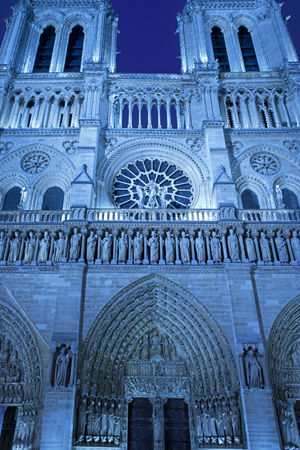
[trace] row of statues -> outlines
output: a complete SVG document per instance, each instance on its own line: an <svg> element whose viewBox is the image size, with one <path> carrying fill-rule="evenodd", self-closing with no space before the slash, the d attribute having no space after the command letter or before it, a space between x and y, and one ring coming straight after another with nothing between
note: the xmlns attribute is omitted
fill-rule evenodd
<svg viewBox="0 0 300 450"><path fill-rule="evenodd" d="M20 365L15 364L6 364L0 363L0 383L4 383L13 382L11 383L20 382L21 380L22 373Z"/></svg>
<svg viewBox="0 0 300 450"><path fill-rule="evenodd" d="M196 422L195 427L196 431L197 443L200 444L239 445L242 441L242 437L241 418L240 411L235 398L224 398L218 399L205 399L196 401Z"/></svg>
<svg viewBox="0 0 300 450"><path fill-rule="evenodd" d="M35 409L30 409L21 411L20 411L18 415L18 419L15 432L14 441L14 448L28 449L32 448L32 443L34 436L36 420L36 416L37 412Z"/></svg>
<svg viewBox="0 0 300 450"><path fill-rule="evenodd" d="M160 335L158 331L154 331L151 335L147 334L141 339L139 341L136 347L134 355L136 359L148 360L153 358L160 359L164 359L174 361L178 359L176 346L173 341L164 334Z"/></svg>
<svg viewBox="0 0 300 450"><path fill-rule="evenodd" d="M275 236L273 232L247 230L245 238L243 229L236 230L232 228L218 231L207 231L199 230L196 237L184 231L173 233L169 230L157 233L154 229L149 233L117 231L113 233L96 234L95 230L81 232L75 227L72 234L60 232L51 234L47 231L38 235L31 231L25 236L16 231L7 237L2 230L0 236L0 263L33 264L54 264L60 262L86 262L90 264L149 264L218 264L224 262L246 262L262 264L300 264L300 242L298 230L293 230L291 237L289 231L276 230Z"/></svg>
<svg viewBox="0 0 300 450"><path fill-rule="evenodd" d="M297 428L293 417L294 415L289 405L281 401L276 401L277 410L277 414L279 422L280 427L283 446L284 450L292 450L299 449L299 446L297 444L299 440L299 436Z"/></svg>
<svg viewBox="0 0 300 450"><path fill-rule="evenodd" d="M21 404L24 398L24 394L23 385L21 384L0 384L0 404Z"/></svg>
<svg viewBox="0 0 300 450"><path fill-rule="evenodd" d="M122 402L116 399L109 399L93 396L88 397L82 394L78 408L77 423L77 440L79 444L85 442L87 443L98 442L118 445L120 441L121 431Z"/></svg>

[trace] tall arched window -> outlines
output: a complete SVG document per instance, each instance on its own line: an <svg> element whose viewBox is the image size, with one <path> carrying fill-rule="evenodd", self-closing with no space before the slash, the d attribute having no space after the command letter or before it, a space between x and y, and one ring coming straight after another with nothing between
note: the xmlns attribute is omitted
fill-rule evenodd
<svg viewBox="0 0 300 450"><path fill-rule="evenodd" d="M296 194L290 190L286 188L285 188L283 189L282 190L283 202L284 204L286 209L300 209L299 207L299 203Z"/></svg>
<svg viewBox="0 0 300 450"><path fill-rule="evenodd" d="M44 195L43 201L42 210L53 211L58 211L63 209L64 193L62 189L58 187L52 187L47 190Z"/></svg>
<svg viewBox="0 0 300 450"><path fill-rule="evenodd" d="M1 208L5 211L13 211L19 209L17 208L20 203L21 197L21 188L16 186L12 188L6 193L4 201L3 208Z"/></svg>
<svg viewBox="0 0 300 450"><path fill-rule="evenodd" d="M231 70L230 69L229 62L224 36L219 27L213 27L212 29L211 36L214 55L214 57L219 63L220 71L226 72Z"/></svg>
<svg viewBox="0 0 300 450"><path fill-rule="evenodd" d="M251 35L245 26L241 26L239 29L238 33L238 37L239 41L244 62L245 70L248 71L259 71L259 67L254 47Z"/></svg>
<svg viewBox="0 0 300 450"><path fill-rule="evenodd" d="M83 52L84 34L82 26L75 26L72 31L69 37L69 40L65 65L64 72L80 72L82 57Z"/></svg>
<svg viewBox="0 0 300 450"><path fill-rule="evenodd" d="M242 201L243 209L260 209L260 207L257 195L251 190L249 189L247 189L242 192L241 197Z"/></svg>
<svg viewBox="0 0 300 450"><path fill-rule="evenodd" d="M50 26L45 29L41 35L37 52L34 66L33 71L34 73L39 72L49 72L54 45L55 39L55 28L52 26Z"/></svg>

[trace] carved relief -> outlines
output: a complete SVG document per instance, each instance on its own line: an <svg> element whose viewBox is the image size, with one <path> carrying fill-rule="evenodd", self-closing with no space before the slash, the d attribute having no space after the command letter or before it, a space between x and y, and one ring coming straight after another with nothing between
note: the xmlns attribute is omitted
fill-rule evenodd
<svg viewBox="0 0 300 450"><path fill-rule="evenodd" d="M0 403L12 405L19 404L23 401L24 395L24 372L21 360L19 360L18 353L14 346L12 341L3 333L0 337Z"/></svg>
<svg viewBox="0 0 300 450"><path fill-rule="evenodd" d="M0 156L4 156L7 153L14 147L14 143L10 141L8 142L2 142L1 140L0 145Z"/></svg>
<svg viewBox="0 0 300 450"><path fill-rule="evenodd" d="M192 152L196 153L200 152L202 148L205 143L205 140L202 138L189 138L185 140L188 146L189 145L192 151Z"/></svg>
<svg viewBox="0 0 300 450"><path fill-rule="evenodd" d="M50 157L46 154L47 153L34 151L27 154L22 158L21 162L21 166L24 171L30 174L37 174L42 172L48 167L50 162Z"/></svg>
<svg viewBox="0 0 300 450"><path fill-rule="evenodd" d="M283 144L290 152L295 154L299 153L300 149L300 141L296 140L285 140L283 143Z"/></svg>
<svg viewBox="0 0 300 450"><path fill-rule="evenodd" d="M75 140L73 141L64 141L62 144L62 145L65 150L67 154L71 155L75 155L77 152L77 147L79 143L79 141Z"/></svg>

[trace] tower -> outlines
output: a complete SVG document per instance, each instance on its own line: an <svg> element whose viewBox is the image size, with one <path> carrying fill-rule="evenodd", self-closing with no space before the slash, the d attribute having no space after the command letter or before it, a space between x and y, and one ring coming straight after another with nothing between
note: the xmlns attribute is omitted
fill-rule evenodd
<svg viewBox="0 0 300 450"><path fill-rule="evenodd" d="M0 300L1 316L0 339L0 443L4 449L68 450L93 448L163 450L213 448L292 449L299 448L300 370L299 343L299 265L300 135L299 62L278 4L272 0L233 1L189 0L177 18L182 67L181 74L118 74L116 63L118 21L108 0L19 0L9 21L0 54Z"/></svg>

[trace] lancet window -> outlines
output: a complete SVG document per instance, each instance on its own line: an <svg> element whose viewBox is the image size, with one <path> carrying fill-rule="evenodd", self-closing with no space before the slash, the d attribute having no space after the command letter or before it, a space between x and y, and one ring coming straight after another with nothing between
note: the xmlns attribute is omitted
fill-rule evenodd
<svg viewBox="0 0 300 450"><path fill-rule="evenodd" d="M6 211L10 211L17 210L20 203L21 197L21 188L17 186L15 186L8 191L5 196L2 210Z"/></svg>
<svg viewBox="0 0 300 450"><path fill-rule="evenodd" d="M226 72L230 71L230 67L228 57L225 41L224 36L222 32L219 27L213 27L212 29L211 36L214 55L215 59L218 60L219 64L220 71Z"/></svg>
<svg viewBox="0 0 300 450"><path fill-rule="evenodd" d="M64 72L80 72L82 57L83 53L84 35L83 28L80 26L75 26L72 30L71 35L70 33L65 65Z"/></svg>
<svg viewBox="0 0 300 450"><path fill-rule="evenodd" d="M252 190L248 189L247 189L242 192L241 197L243 209L258 209L260 208L259 201L257 196Z"/></svg>
<svg viewBox="0 0 300 450"><path fill-rule="evenodd" d="M259 71L259 67L254 47L251 35L245 26L241 26L238 31L238 37L239 41L244 62L245 70L248 71Z"/></svg>
<svg viewBox="0 0 300 450"><path fill-rule="evenodd" d="M34 73L39 72L48 72L50 68L51 60L53 52L54 45L55 39L55 28L52 26L50 26L45 29L40 37L40 39L33 70Z"/></svg>
<svg viewBox="0 0 300 450"><path fill-rule="evenodd" d="M43 200L42 210L57 211L63 210L64 193L62 189L58 187L55 186L50 188L45 192Z"/></svg>

